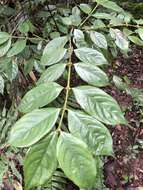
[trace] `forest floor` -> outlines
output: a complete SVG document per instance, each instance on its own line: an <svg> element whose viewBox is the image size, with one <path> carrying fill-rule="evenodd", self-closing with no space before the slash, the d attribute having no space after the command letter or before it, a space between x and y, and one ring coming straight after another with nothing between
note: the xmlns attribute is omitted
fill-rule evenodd
<svg viewBox="0 0 143 190"><path fill-rule="evenodd" d="M109 157L106 162L104 166L105 182L106 186L112 190L134 190L143 189L143 144L142 147L139 144L140 140L143 139L143 118L142 111L140 105L135 105L131 96L127 94L123 91L118 90L115 86L112 85L105 90L114 97L125 111L125 116L129 123L131 127L120 125L114 126L116 127L110 129L113 139L115 158ZM143 50L133 47L130 53L128 58L121 56L118 60L114 61L112 65L109 69L108 72L110 76L116 75L122 78L128 78L130 83L130 87L138 88L139 89L143 89Z"/></svg>

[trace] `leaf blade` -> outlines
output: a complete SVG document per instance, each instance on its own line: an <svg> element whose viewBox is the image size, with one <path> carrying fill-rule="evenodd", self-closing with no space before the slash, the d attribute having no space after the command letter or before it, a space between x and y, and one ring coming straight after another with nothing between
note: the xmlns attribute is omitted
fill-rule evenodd
<svg viewBox="0 0 143 190"><path fill-rule="evenodd" d="M42 140L37 144L32 147L26 156L25 160L24 161L24 169L25 183L25 187L26 189L30 189L30 188L44 185L52 176L56 169L58 164L57 165L56 151L56 147L58 138L58 134L53 132L54 133L49 134L48 137L47 137Z"/></svg>
<svg viewBox="0 0 143 190"><path fill-rule="evenodd" d="M67 64L61 63L51 66L45 71L44 72L41 76L37 83L38 84L40 84L46 82L52 82L57 80L63 73L65 69L66 65Z"/></svg>
<svg viewBox="0 0 143 190"><path fill-rule="evenodd" d="M90 48L81 48L74 50L74 51L76 55L82 62L92 64L90 65L95 65L95 66L99 65L99 66L104 64L108 64L108 63L103 54L94 49Z"/></svg>
<svg viewBox="0 0 143 190"><path fill-rule="evenodd" d="M100 122L96 120L96 119L81 111L71 110L69 110L68 113L68 124L70 132L76 137L84 141L89 147L94 154L95 155L112 155L113 151L112 144L113 144L111 135L107 128Z"/></svg>
<svg viewBox="0 0 143 190"><path fill-rule="evenodd" d="M60 166L63 170L67 177L72 180L75 184L82 188L86 188L93 185L96 178L96 163L88 149L86 144L83 141L79 140L75 137L70 134L69 134L62 132L62 133L59 138L57 146L57 156Z"/></svg>
<svg viewBox="0 0 143 190"><path fill-rule="evenodd" d="M63 58L67 51L67 49L64 49L65 44L67 43L68 39L65 35L64 37L58 37L49 42L46 46L43 52L43 54L41 58L41 64L46 65L50 65L54 64L58 62Z"/></svg>
<svg viewBox="0 0 143 190"><path fill-rule="evenodd" d="M21 101L21 102L18 108L20 112L26 113L31 111L40 107L42 107L48 104L54 100L60 93L62 91L63 87L54 82L51 82L47 83L41 84L26 93L26 94Z"/></svg>
<svg viewBox="0 0 143 190"><path fill-rule="evenodd" d="M45 109L38 109L31 112L25 115L19 120L16 122L11 131L10 136L9 143L14 146L19 147L27 147L32 145L38 141L52 129L55 124L59 114L60 110L59 108L47 108Z"/></svg>
<svg viewBox="0 0 143 190"><path fill-rule="evenodd" d="M89 114L94 117L98 120L106 124L112 125L121 124L127 124L127 121L126 121L120 108L116 101L109 95L102 90L98 88L90 86L78 86L80 87L73 88L73 92L77 101L84 110Z"/></svg>
<svg viewBox="0 0 143 190"><path fill-rule="evenodd" d="M22 52L26 46L26 40L17 40L13 46L9 51L7 54L8 57L11 57L16 55Z"/></svg>
<svg viewBox="0 0 143 190"><path fill-rule="evenodd" d="M99 68L93 65L88 65L87 63L87 65L83 63L76 63L78 64L74 64L75 69L78 74L82 79L83 80L90 84L94 86L101 87L108 85L109 79L108 81L108 76Z"/></svg>

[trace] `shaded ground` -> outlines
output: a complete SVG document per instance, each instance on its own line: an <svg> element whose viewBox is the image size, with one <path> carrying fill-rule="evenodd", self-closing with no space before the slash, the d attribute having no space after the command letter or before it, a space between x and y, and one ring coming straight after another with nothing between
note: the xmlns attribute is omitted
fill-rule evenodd
<svg viewBox="0 0 143 190"><path fill-rule="evenodd" d="M106 88L106 91L113 96L124 109L126 114L125 115L131 127L118 125L111 129L110 128L112 135L114 144L115 158L108 158L105 164L105 182L108 187L113 190L136 190L140 187L143 187L143 150L139 142L143 137L143 125L142 121L143 117L141 114L141 108L137 105L134 104L131 96L126 94L126 93L119 90L114 86ZM116 75L122 77L122 78L127 77L130 82L130 86L136 88L143 89L143 50L133 47L128 58L122 57L114 62L111 68L109 68L109 75L111 76Z"/></svg>

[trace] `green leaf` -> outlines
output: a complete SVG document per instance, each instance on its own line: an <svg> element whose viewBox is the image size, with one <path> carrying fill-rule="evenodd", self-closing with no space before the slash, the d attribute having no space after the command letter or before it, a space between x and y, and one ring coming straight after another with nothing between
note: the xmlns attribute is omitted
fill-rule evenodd
<svg viewBox="0 0 143 190"><path fill-rule="evenodd" d="M94 43L96 45L100 48L107 49L107 43L106 39L104 35L98 32L92 32L94 31L90 32L90 37L91 39Z"/></svg>
<svg viewBox="0 0 143 190"><path fill-rule="evenodd" d="M20 113L21 112L26 113L31 111L40 107L42 107L48 104L54 100L60 93L62 91L63 87L54 82L50 82L48 83L40 84L40 85L27 92L25 96L23 98L19 106Z"/></svg>
<svg viewBox="0 0 143 190"><path fill-rule="evenodd" d="M59 138L57 146L57 156L59 163L60 166L68 178L74 182L78 187L82 188L86 188L91 186L94 184L96 177L96 163L89 150L88 149L86 144L82 141L78 139L70 134L62 132Z"/></svg>
<svg viewBox="0 0 143 190"><path fill-rule="evenodd" d="M56 81L63 73L65 69L66 65L67 64L61 63L54 65L49 67L41 76L37 83L38 84L44 83L45 82L49 82Z"/></svg>
<svg viewBox="0 0 143 190"><path fill-rule="evenodd" d="M18 27L18 30L22 33L27 33L29 30L30 29L28 21L24 21L26 22L22 22Z"/></svg>
<svg viewBox="0 0 143 190"><path fill-rule="evenodd" d="M2 76L0 74L0 94L3 94L4 90L4 80Z"/></svg>
<svg viewBox="0 0 143 190"><path fill-rule="evenodd" d="M136 36L128 36L128 39L132 42L136 44L136 45L143 46L143 41L141 40Z"/></svg>
<svg viewBox="0 0 143 190"><path fill-rule="evenodd" d="M94 154L95 155L112 155L113 151L112 146L112 138L109 131L103 124L98 121L93 117L90 116L83 112L79 111L73 111L69 110L68 113L68 124L70 132L76 137L84 141L89 147Z"/></svg>
<svg viewBox="0 0 143 190"><path fill-rule="evenodd" d="M72 25L72 21L71 17L61 17L61 19L64 25Z"/></svg>
<svg viewBox="0 0 143 190"><path fill-rule="evenodd" d="M76 6L72 8L72 15L70 16L72 20L72 25L77 26L79 26L80 22L81 24L80 10L77 6Z"/></svg>
<svg viewBox="0 0 143 190"><path fill-rule="evenodd" d="M11 81L16 78L16 77L18 73L18 66L16 62L17 61L13 59L13 60L8 62L6 66L6 74L9 80Z"/></svg>
<svg viewBox="0 0 143 190"><path fill-rule="evenodd" d="M10 144L17 147L27 147L32 145L38 141L48 133L54 126L58 117L60 110L61 109L55 108L46 108L44 109L38 109L31 112L25 115L19 120L18 120L12 128L9 141Z"/></svg>
<svg viewBox="0 0 143 190"><path fill-rule="evenodd" d="M4 162L0 160L0 189L2 187L3 183L3 178L5 173L7 172L8 168L8 167Z"/></svg>
<svg viewBox="0 0 143 190"><path fill-rule="evenodd" d="M76 47L81 48L79 47L84 47L85 46L86 47L87 46L87 42L86 44L84 37L84 33L80 30L78 29L74 29L74 42L76 46Z"/></svg>
<svg viewBox="0 0 143 190"><path fill-rule="evenodd" d="M26 156L25 160L24 161L24 167L25 185L25 189L30 189L34 187L42 186L43 185L51 178L57 167L56 149L58 137L58 135L55 131L55 133L52 133L42 140L37 144L32 147Z"/></svg>
<svg viewBox="0 0 143 190"><path fill-rule="evenodd" d="M125 83L123 81L121 78L115 75L113 77L113 81L116 87L121 90L125 91L128 87L129 86Z"/></svg>
<svg viewBox="0 0 143 190"><path fill-rule="evenodd" d="M11 39L9 39L9 40L5 42L5 43L0 46L0 57L3 57L8 51L11 46Z"/></svg>
<svg viewBox="0 0 143 190"><path fill-rule="evenodd" d="M65 44L67 43L68 39L65 35L64 37L59 37L54 39L47 44L43 52L43 54L41 60L41 64L47 65L51 65L56 63L60 61L64 56L67 50L65 49L64 48Z"/></svg>
<svg viewBox="0 0 143 190"><path fill-rule="evenodd" d="M142 40L143 40L143 29L141 28L140 28L136 30L136 34L137 32Z"/></svg>
<svg viewBox="0 0 143 190"><path fill-rule="evenodd" d="M92 1L96 2L106 8L109 9L113 10L117 12L123 12L123 9L120 7L114 2L107 0L94 0Z"/></svg>
<svg viewBox="0 0 143 190"><path fill-rule="evenodd" d="M103 54L96 50L91 48L89 48L83 47L85 48L81 48L74 50L76 55L79 59L85 63L88 63L92 65L99 65L108 64L108 63Z"/></svg>
<svg viewBox="0 0 143 190"><path fill-rule="evenodd" d="M90 65L82 63L76 63L78 64L74 64L75 69L79 76L86 82L94 86L98 86L100 87L108 85L108 76L99 68L93 65Z"/></svg>
<svg viewBox="0 0 143 190"><path fill-rule="evenodd" d="M8 33L4 32L0 32L0 45L7 41L10 37L10 35Z"/></svg>
<svg viewBox="0 0 143 190"><path fill-rule="evenodd" d="M13 46L9 51L7 54L8 57L11 57L16 55L22 52L26 46L26 40L17 40Z"/></svg>
<svg viewBox="0 0 143 190"><path fill-rule="evenodd" d="M78 86L80 87L73 88L73 91L77 101L84 110L89 114L94 117L98 120L106 124L114 125L119 124L127 124L127 121L126 121L120 108L116 101L109 95L102 90L98 88L90 86Z"/></svg>
<svg viewBox="0 0 143 190"><path fill-rule="evenodd" d="M115 42L118 47L122 50L126 52L128 51L129 47L129 43L126 37L123 32L122 32L118 29L110 29L110 33L112 38L115 39Z"/></svg>
<svg viewBox="0 0 143 190"><path fill-rule="evenodd" d="M100 19L105 19L103 20L107 19L105 20L111 20L112 18L112 16L110 14L106 13L96 12L96 13L92 15L94 17Z"/></svg>
<svg viewBox="0 0 143 190"><path fill-rule="evenodd" d="M89 14L92 10L90 5L83 3L81 4L79 5L81 6L79 6L82 11L87 14Z"/></svg>

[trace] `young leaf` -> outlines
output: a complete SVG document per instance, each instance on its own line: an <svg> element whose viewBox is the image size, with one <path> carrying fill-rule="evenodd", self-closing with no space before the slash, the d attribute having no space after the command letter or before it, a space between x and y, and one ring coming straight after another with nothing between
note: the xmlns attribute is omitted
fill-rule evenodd
<svg viewBox="0 0 143 190"><path fill-rule="evenodd" d="M96 50L91 48L89 48L83 47L85 48L80 48L75 50L75 53L78 58L85 63L88 63L92 65L99 65L108 64L108 63L103 54Z"/></svg>
<svg viewBox="0 0 143 190"><path fill-rule="evenodd" d="M58 37L49 42L46 46L43 52L43 54L41 60L41 64L46 65L51 65L60 61L64 56L67 50L65 49L64 48L64 47L68 40L68 38L64 36L65 37Z"/></svg>
<svg viewBox="0 0 143 190"><path fill-rule="evenodd" d="M57 146L57 156L59 163L60 166L68 178L74 182L75 184L81 188L86 188L91 186L94 184L96 177L96 163L89 150L88 149L86 144L82 141L78 139L70 134L62 132L59 138Z"/></svg>
<svg viewBox="0 0 143 190"><path fill-rule="evenodd" d="M9 51L7 54L8 57L11 57L18 54L22 52L26 46L26 40L17 40L13 46Z"/></svg>
<svg viewBox="0 0 143 190"><path fill-rule="evenodd" d="M48 104L54 100L60 93L62 91L63 87L54 82L50 82L48 83L40 84L40 85L27 92L26 94L23 98L19 106L19 111L25 113L29 112L33 110L44 106Z"/></svg>
<svg viewBox="0 0 143 190"><path fill-rule="evenodd" d="M118 47L122 50L126 52L127 52L129 47L129 43L125 35L124 34L124 33L117 29L110 29L110 33L112 38L115 39L115 42Z"/></svg>
<svg viewBox="0 0 143 190"><path fill-rule="evenodd" d="M8 51L11 46L11 39L10 39L4 43L0 46L0 57L3 57Z"/></svg>
<svg viewBox="0 0 143 190"><path fill-rule="evenodd" d="M4 90L4 80L2 76L0 74L0 94L3 94Z"/></svg>
<svg viewBox="0 0 143 190"><path fill-rule="evenodd" d="M10 35L8 33L4 32L0 32L0 45L7 41L10 37Z"/></svg>
<svg viewBox="0 0 143 190"><path fill-rule="evenodd" d="M107 0L94 0L92 1L96 2L106 8L109 9L113 10L117 12L123 12L123 9L120 7L114 2Z"/></svg>
<svg viewBox="0 0 143 190"><path fill-rule="evenodd" d="M51 178L57 167L56 149L58 137L58 133L54 132L52 133L42 140L37 144L32 147L26 156L25 160L24 161L24 167L25 185L25 189L30 189L34 187L42 186L43 185Z"/></svg>
<svg viewBox="0 0 143 190"><path fill-rule="evenodd" d="M12 145L18 147L27 147L32 145L38 141L44 136L52 129L55 124L59 114L60 110L61 109L55 108L48 108L44 109L38 109L31 112L25 115L19 120L16 122L11 131L9 142Z"/></svg>
<svg viewBox="0 0 143 190"><path fill-rule="evenodd" d="M69 129L72 134L73 135L82 140L86 143L94 154L95 155L110 155L113 153L112 144L112 138L109 131L108 130L103 124L98 121L93 117L90 116L83 112L79 111L73 111L69 110L68 113L68 123Z"/></svg>
<svg viewBox="0 0 143 190"><path fill-rule="evenodd" d="M74 64L75 69L79 76L86 82L94 86L96 86L100 87L108 85L108 76L99 68L93 65L90 65L82 63L76 63L78 64Z"/></svg>
<svg viewBox="0 0 143 190"><path fill-rule="evenodd" d="M80 87L73 88L73 91L77 101L84 110L92 116L96 118L98 120L106 124L114 125L119 124L127 124L127 123L119 106L115 100L109 95L102 90L98 88L90 86L78 86Z"/></svg>
<svg viewBox="0 0 143 190"><path fill-rule="evenodd" d="M56 81L63 73L65 69L66 65L67 64L61 63L54 65L49 67L41 76L37 83L38 84L44 83L45 82L49 82Z"/></svg>
<svg viewBox="0 0 143 190"><path fill-rule="evenodd" d="M90 32L90 37L91 39L94 43L96 45L100 48L107 49L107 43L106 39L104 35L98 32Z"/></svg>

